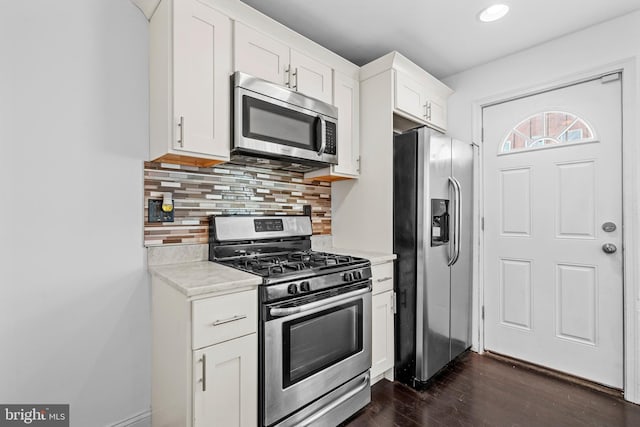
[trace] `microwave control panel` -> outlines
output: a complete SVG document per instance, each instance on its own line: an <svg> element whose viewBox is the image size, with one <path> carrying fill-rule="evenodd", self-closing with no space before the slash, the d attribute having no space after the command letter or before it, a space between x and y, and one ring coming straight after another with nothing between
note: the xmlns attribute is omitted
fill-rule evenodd
<svg viewBox="0 0 640 427"><path fill-rule="evenodd" d="M329 154L336 154L337 146L337 134L336 123L330 122L326 122L326 145L325 152Z"/></svg>

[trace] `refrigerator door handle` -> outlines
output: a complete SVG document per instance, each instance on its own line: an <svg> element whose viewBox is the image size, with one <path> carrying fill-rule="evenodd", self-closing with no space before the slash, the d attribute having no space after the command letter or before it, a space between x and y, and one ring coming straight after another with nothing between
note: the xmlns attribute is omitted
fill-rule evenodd
<svg viewBox="0 0 640 427"><path fill-rule="evenodd" d="M453 190L453 227L450 228L453 232L453 236L450 240L453 251L448 262L448 266L454 265L458 260L460 252L460 241L461 219L461 212L462 208L461 203L461 187L459 181L451 175L448 179L449 183Z"/></svg>

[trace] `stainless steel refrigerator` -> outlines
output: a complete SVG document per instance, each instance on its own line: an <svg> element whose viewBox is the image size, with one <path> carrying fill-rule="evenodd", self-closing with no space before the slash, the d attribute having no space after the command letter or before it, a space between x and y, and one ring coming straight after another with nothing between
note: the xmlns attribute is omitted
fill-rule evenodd
<svg viewBox="0 0 640 427"><path fill-rule="evenodd" d="M453 139L436 131L423 127L394 136L394 204L393 208L394 226L394 251L397 255L395 284L397 301L397 311L395 327L396 348L395 378L418 389L427 385L430 378L471 346L472 241L473 165L473 145Z"/></svg>

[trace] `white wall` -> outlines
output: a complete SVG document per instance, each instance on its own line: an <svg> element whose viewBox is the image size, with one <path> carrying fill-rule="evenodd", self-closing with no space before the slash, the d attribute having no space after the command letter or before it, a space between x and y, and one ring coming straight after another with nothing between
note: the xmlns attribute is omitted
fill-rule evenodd
<svg viewBox="0 0 640 427"><path fill-rule="evenodd" d="M525 91L529 88L588 71L595 68L624 59L640 55L640 11L622 17L552 41L518 53L446 78L443 82L455 90L448 103L448 132L455 138L472 141L472 104L485 99L519 91ZM637 84L637 80L630 83Z"/></svg>
<svg viewBox="0 0 640 427"><path fill-rule="evenodd" d="M148 148L148 24L141 12L128 0L0 1L0 178L4 203L0 208L0 403L71 403L71 425L79 427L108 425L150 410L150 346L149 291L143 245L143 162Z"/></svg>
<svg viewBox="0 0 640 427"><path fill-rule="evenodd" d="M634 73L624 75L625 98L625 109L628 115L625 127L625 196L631 193L631 200L626 199L625 220L632 219L625 224L626 250L638 255L638 244L640 237L638 222L640 217L639 198L630 189L640 188L639 175L636 169L638 150L634 148L640 132L640 121L637 117L637 107L640 103L638 88L640 80L638 61L640 57L640 11L633 13L563 37L507 57L449 77L443 81L456 91L449 101L449 133L456 138L479 143L479 118L474 116L477 108L488 100L496 100L562 82L571 82L577 75L586 76L595 70L615 69L614 64L632 60ZM632 341L625 349L629 363L626 373L627 380L635 374L636 389L625 389L626 397L640 402L640 360L636 359L640 351ZM634 323L634 330L640 330L640 304L637 300L640 290L637 283L633 283L633 292L626 294L628 311L625 321ZM638 277L640 260L626 258L625 278ZM474 316L474 344L478 343L478 326ZM477 306L477 282L474 286L474 310ZM633 293L633 302L628 300Z"/></svg>

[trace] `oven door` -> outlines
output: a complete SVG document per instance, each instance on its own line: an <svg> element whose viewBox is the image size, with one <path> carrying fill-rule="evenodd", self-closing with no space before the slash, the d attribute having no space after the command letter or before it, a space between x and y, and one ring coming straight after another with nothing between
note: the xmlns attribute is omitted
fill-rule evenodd
<svg viewBox="0 0 640 427"><path fill-rule="evenodd" d="M299 299L294 303L273 304L266 307L267 319L264 323L263 395L264 402L263 413L263 425L271 425L347 382L371 368L371 289L369 280L348 287L338 295L335 290Z"/></svg>
<svg viewBox="0 0 640 427"><path fill-rule="evenodd" d="M337 121L333 118L296 105L236 86L234 96L234 151L265 155L277 159L287 158L295 161L328 164L337 164L337 136L336 131Z"/></svg>

